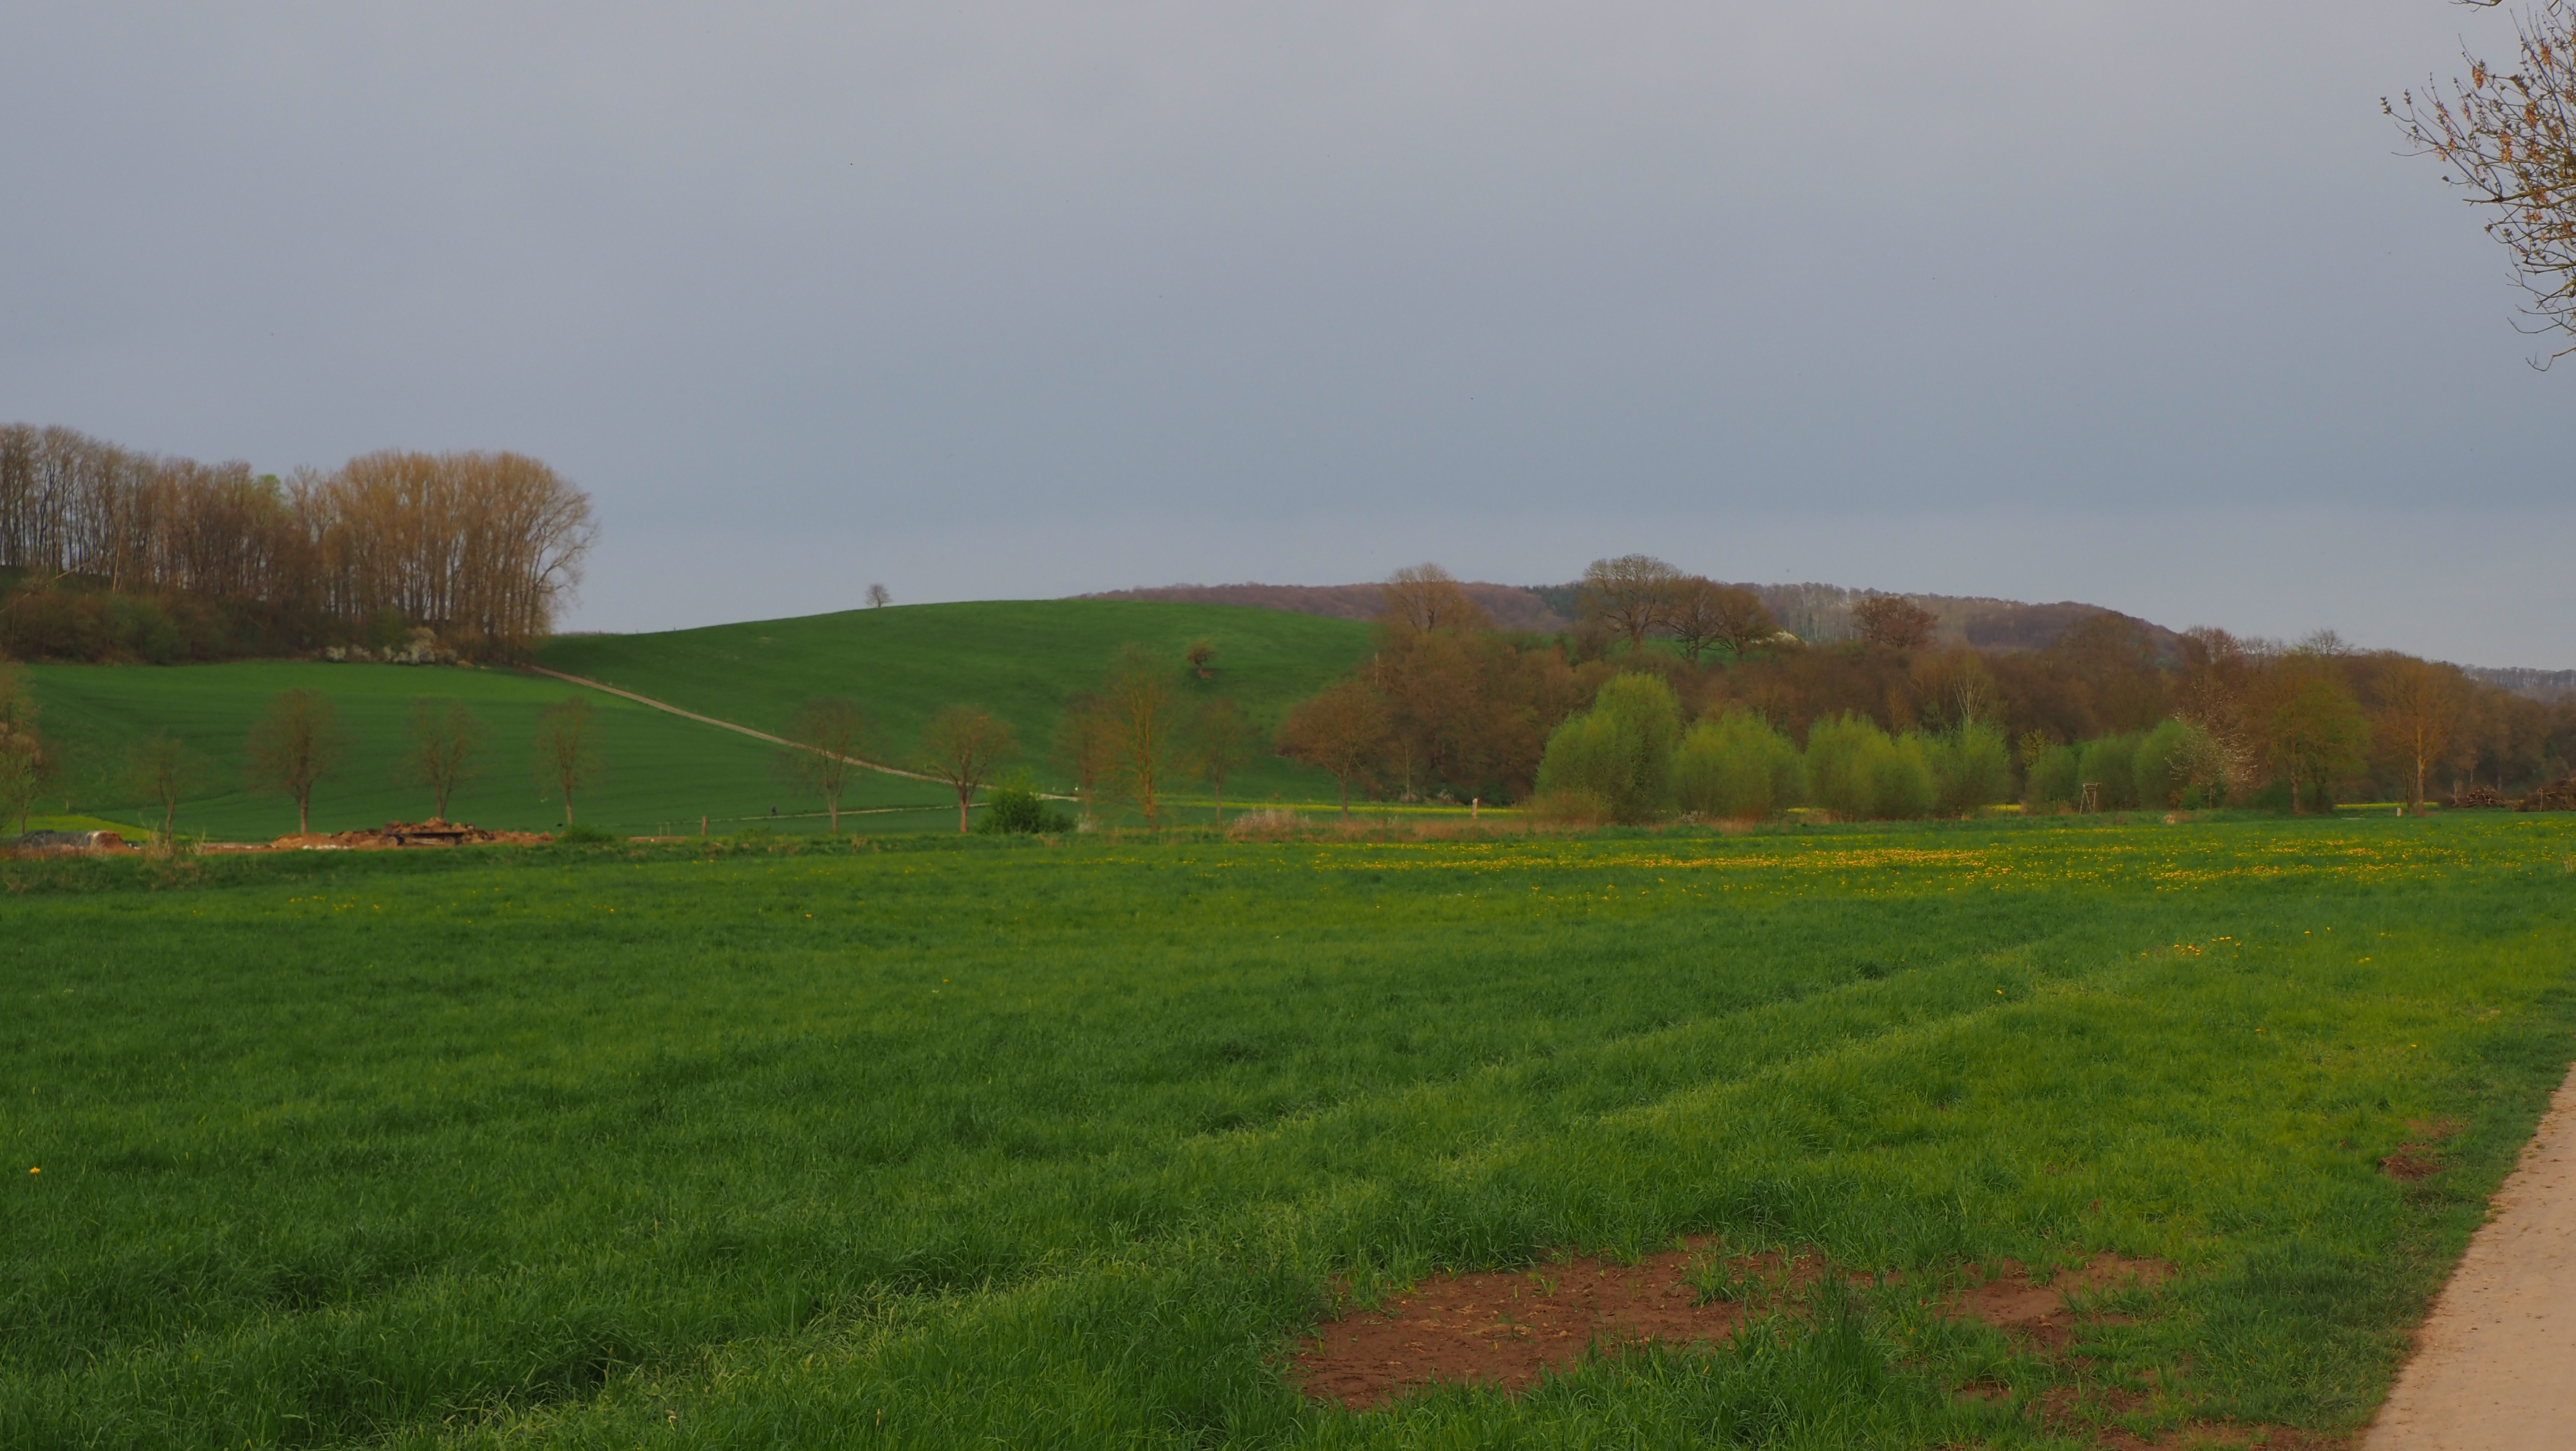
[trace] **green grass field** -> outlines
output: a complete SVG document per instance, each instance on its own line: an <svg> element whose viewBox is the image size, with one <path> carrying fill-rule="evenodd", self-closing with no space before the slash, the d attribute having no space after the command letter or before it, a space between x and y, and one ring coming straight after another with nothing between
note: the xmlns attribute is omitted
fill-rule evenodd
<svg viewBox="0 0 2576 1451"><path fill-rule="evenodd" d="M256 662L172 667L54 665L25 667L44 711L42 726L74 752L67 788L73 810L123 824L158 820L115 775L132 742L167 728L208 760L207 789L191 796L178 813L179 830L228 841L263 841L296 829L293 803L244 789L243 742L276 693L297 686L323 693L335 703L354 746L342 770L315 791L314 828L326 832L427 817L433 804L424 789L397 785L393 769L405 745L412 699L433 694L463 700L490 729L487 770L450 804L451 817L496 829L545 830L562 821L560 806L539 792L531 746L540 710L572 694L587 695L599 712L606 774L576 805L576 818L630 834L696 833L703 815L722 833L777 806L784 813L818 812L821 803L800 798L775 770L776 747L610 696L515 671L350 664ZM943 786L862 772L845 798L845 807L931 806L930 810L845 818L845 829L928 830L955 816ZM781 821L784 830L820 830L819 816ZM43 809L61 810L59 795Z"/></svg>
<svg viewBox="0 0 2576 1451"><path fill-rule="evenodd" d="M2576 821L2470 816L2114 826L2052 822L1478 841L906 840L774 848L550 848L361 856L0 862L0 1445L15 1447L419 1446L2086 1446L2105 1416L2146 1431L2190 1417L2344 1431L2370 1414L2424 1305L2576 1050ZM1340 1293L1366 1300L1443 1267L1524 1266L1570 1250L1633 1255L1700 1233L1737 1248L1816 1247L1848 1269L1902 1272L1706 1349L1594 1360L1522 1397L1459 1387L1362 1415L1307 1403L1282 1362ZM1925 1308L1973 1260L2065 1263L2102 1250L2171 1260L2179 1278L2060 1356ZM2433 1177L2399 1183L2376 1165L2435 1121L2456 1121Z"/></svg>
<svg viewBox="0 0 2576 1451"><path fill-rule="evenodd" d="M148 813L117 769L134 741L168 728L209 760L208 784L181 809L180 830L224 841L264 841L295 828L292 804L244 790L242 743L276 692L301 685L336 702L355 745L347 765L315 793L315 829L330 832L428 815L429 797L394 780L412 697L435 694L464 700L491 728L487 772L450 806L454 818L504 830L551 829L561 810L537 788L530 745L539 710L569 694L587 695L602 714L607 772L578 808L580 819L625 834L695 833L703 816L719 834L756 820L793 834L823 830L822 804L781 779L772 746L607 694L516 671L259 662L185 667L28 666L49 736L71 749L73 765L46 811L104 817L132 830ZM1131 602L1052 601L902 607L649 635L572 637L546 646L539 663L751 728L782 733L799 704L820 694L858 697L879 720L889 764L908 763L927 717L949 703L981 704L1015 724L1024 751L1008 768L1057 784L1046 751L1064 698L1095 683L1123 643L1142 643L1177 657L1190 640L1207 637L1219 651L1212 679L1186 679L1188 697L1230 696L1267 729L1293 704L1352 666L1367 650L1367 626L1263 610ZM846 832L922 832L955 817L944 786L863 771L844 796ZM1229 804L1310 803L1334 796L1330 777L1264 753L1229 786ZM1183 780L1172 801L1204 804L1204 787Z"/></svg>
<svg viewBox="0 0 2576 1451"><path fill-rule="evenodd" d="M1061 789L1060 773L1044 759L1061 706L1072 692L1097 686L1122 645L1135 642L1163 652L1176 664L1189 641L1205 637L1217 650L1212 678L1186 682L1189 697L1228 696L1267 731L1293 705L1358 664L1370 651L1370 627L1353 622L1241 607L1122 601L1057 600L905 606L653 634L569 637L548 643L537 663L758 729L780 732L802 701L840 694L860 700L880 722L890 754L908 757L928 717L949 704L974 703L1013 723L1040 783ZM1336 792L1329 776L1265 755L1228 788L1234 799L1330 800Z"/></svg>

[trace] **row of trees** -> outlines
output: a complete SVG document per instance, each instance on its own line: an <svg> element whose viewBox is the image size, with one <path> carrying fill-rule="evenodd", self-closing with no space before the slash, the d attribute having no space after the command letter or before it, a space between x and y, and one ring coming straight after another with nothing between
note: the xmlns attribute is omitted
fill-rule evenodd
<svg viewBox="0 0 2576 1451"><path fill-rule="evenodd" d="M294 804L299 834L310 833L313 797L321 785L342 775L355 743L334 702L321 692L296 687L277 694L242 743L243 785L282 797ZM468 707L454 699L422 697L412 701L406 741L393 766L394 781L426 791L436 820L444 820L455 792L486 774L490 731ZM35 804L66 770L66 754L39 729L40 710L21 670L0 663L0 821L14 821L22 834ZM572 695L541 710L531 746L538 784L563 805L565 823L573 822L577 796L597 781L606 765L590 700ZM115 785L159 810L166 839L180 804L214 784L213 765L182 738L166 730L132 743L111 775Z"/></svg>
<svg viewBox="0 0 2576 1451"><path fill-rule="evenodd" d="M37 657L97 650L95 606L46 599L58 588L86 585L126 597L190 596L258 605L274 620L300 625L302 646L345 642L392 623L429 628L452 650L476 659L516 655L549 629L596 534L587 496L542 462L520 454L380 452L353 459L336 471L254 476L245 463L210 465L125 450L69 429L0 426L0 566L23 576L8 609L28 615L10 629L19 653Z"/></svg>
<svg viewBox="0 0 2576 1451"><path fill-rule="evenodd" d="M1921 753L1936 805L1966 799L1942 786L1941 753L1973 740L1978 762L2004 761L2003 800L2034 777L2055 782L2068 768L2051 753L2110 738L2144 738L2172 721L2195 754L2189 771L2199 800L2268 800L2298 810L2356 789L2419 803L2481 780L2497 786L2563 777L2576 750L2576 712L2485 686L2452 667L2390 652L2355 652L2328 632L2288 646L2207 629L2154 638L2137 622L2106 612L2090 616L2043 650L1990 653L1936 643L1933 615L1900 596L1869 596L1853 607L1854 640L1815 648L1774 629L1751 592L1697 578L1642 555L1592 564L1577 597L1577 630L1561 638L1493 632L1460 587L1434 565L1401 571L1388 582L1375 653L1359 671L1291 711L1279 733L1281 751L1334 774L1343 792L1379 790L1403 798L1522 800L1538 790L1553 738L1623 676L1652 677L1675 699L1678 721L1755 720L1791 743L1866 721L1898 754ZM2083 801L2081 763L2068 805Z"/></svg>

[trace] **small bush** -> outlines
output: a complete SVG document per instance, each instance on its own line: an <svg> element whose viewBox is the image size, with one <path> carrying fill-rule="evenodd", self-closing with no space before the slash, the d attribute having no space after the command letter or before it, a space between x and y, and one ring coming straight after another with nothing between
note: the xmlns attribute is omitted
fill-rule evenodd
<svg viewBox="0 0 2576 1451"><path fill-rule="evenodd" d="M1061 833L1072 830L1075 824L1070 817L1052 809L1039 793L1026 784L997 785L987 791L984 812L974 821L973 832L984 835Z"/></svg>
<svg viewBox="0 0 2576 1451"><path fill-rule="evenodd" d="M554 844L561 846L581 846L617 844L624 839L597 827L578 823L567 825L553 835Z"/></svg>

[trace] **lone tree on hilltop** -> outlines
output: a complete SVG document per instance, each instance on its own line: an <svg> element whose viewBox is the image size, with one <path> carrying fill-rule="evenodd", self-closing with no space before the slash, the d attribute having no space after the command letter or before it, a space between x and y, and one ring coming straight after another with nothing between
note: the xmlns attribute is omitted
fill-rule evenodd
<svg viewBox="0 0 2576 1451"><path fill-rule="evenodd" d="M252 788L284 795L296 802L299 834L310 834L310 800L316 783L336 772L350 745L334 704L326 697L301 687L280 693L246 740L245 769Z"/></svg>
<svg viewBox="0 0 2576 1451"><path fill-rule="evenodd" d="M963 705L950 705L933 716L925 728L920 756L922 771L950 785L957 793L960 834L970 831L969 814L975 791L990 780L998 764L1017 752L1016 738L1010 726L981 709Z"/></svg>
<svg viewBox="0 0 2576 1451"><path fill-rule="evenodd" d="M837 836L839 802L854 771L861 769L856 757L873 751L875 738L874 722L854 700L834 697L809 700L799 708L788 729L787 737L794 745L781 753L778 763L782 773L795 783L820 794L826 805L830 833Z"/></svg>
<svg viewBox="0 0 2576 1451"><path fill-rule="evenodd" d="M1865 643L1901 653L1909 653L1929 644L1938 618L1902 595L1872 595L1853 606L1852 619L1856 632Z"/></svg>
<svg viewBox="0 0 2576 1451"><path fill-rule="evenodd" d="M445 821L454 791L482 774L482 753L489 736L484 724L458 700L420 696L412 702L409 747L395 769L399 783L426 787L434 797L434 819Z"/></svg>
<svg viewBox="0 0 2576 1451"><path fill-rule="evenodd" d="M1278 735L1280 753L1333 775L1339 784L1341 814L1346 820L1351 783L1367 779L1385 749L1389 728L1385 709L1376 692L1359 680L1345 680L1302 703L1288 714Z"/></svg>
<svg viewBox="0 0 2576 1451"><path fill-rule="evenodd" d="M1638 553L1615 558L1595 560L1585 571L1578 589L1578 614L1627 637L1632 655L1641 651L1646 635L1668 626L1675 591L1683 575L1666 562Z"/></svg>
<svg viewBox="0 0 2576 1451"><path fill-rule="evenodd" d="M1200 774L1210 785L1215 797L1215 821L1223 825L1223 794L1227 779L1252 760L1261 740L1258 728L1231 700L1219 698L1203 706L1192 723L1190 744Z"/></svg>
<svg viewBox="0 0 2576 1451"><path fill-rule="evenodd" d="M871 608L881 608L891 603L891 594L882 583L872 583L866 589L866 603Z"/></svg>
<svg viewBox="0 0 2576 1451"><path fill-rule="evenodd" d="M186 797L203 789L212 774L205 758L185 745L184 741L164 730L138 743L129 754L125 775L130 792L158 806L163 817L158 839L165 849L173 840L176 806Z"/></svg>
<svg viewBox="0 0 2576 1451"><path fill-rule="evenodd" d="M537 775L541 786L559 796L563 804L565 825L574 824L576 791L595 783L605 769L592 704L586 697L570 696L541 712L534 742Z"/></svg>
<svg viewBox="0 0 2576 1451"><path fill-rule="evenodd" d="M2483 230L2506 246L2532 302L2526 311L2539 322L2529 331L2576 335L2576 5L2567 0L2546 0L2536 9L2517 16L2518 55L2511 70L2500 70L2468 54L2469 78L2453 82L2447 99L2431 81L2421 98L2411 90L2382 106L2417 153L2434 156L2450 169L2443 179L2465 192L2463 200L2489 215ZM2539 362L2542 367L2576 349L2573 341ZM2466 0L2489 9L2499 0Z"/></svg>
<svg viewBox="0 0 2576 1451"><path fill-rule="evenodd" d="M1694 576L1676 581L1665 624L1677 644L1695 665L1704 651L1713 646L1724 646L1733 658L1742 658L1751 648L1777 633L1777 624L1752 591Z"/></svg>

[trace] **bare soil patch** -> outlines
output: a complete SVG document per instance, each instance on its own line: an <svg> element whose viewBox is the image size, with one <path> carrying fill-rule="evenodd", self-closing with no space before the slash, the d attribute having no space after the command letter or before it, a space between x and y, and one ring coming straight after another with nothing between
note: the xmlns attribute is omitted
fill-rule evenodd
<svg viewBox="0 0 2576 1451"><path fill-rule="evenodd" d="M1970 1274L1983 1280L1957 1296L1943 1311L1952 1320L1972 1319L2030 1338L2056 1350L2071 1344L2078 1324L2122 1324L2126 1317L2094 1308L2085 1303L2094 1295L2125 1289L2158 1287L2172 1276L2171 1266L2154 1259L2136 1259L2105 1253L2041 1282L2017 1261L2001 1260L1990 1266L1970 1266Z"/></svg>
<svg viewBox="0 0 2576 1451"><path fill-rule="evenodd" d="M267 850L373 850L431 848L486 844L544 844L552 841L551 834L489 830L468 824L434 820L420 823L391 822L380 828L369 828L330 834L291 834L277 838Z"/></svg>
<svg viewBox="0 0 2576 1451"><path fill-rule="evenodd" d="M1696 1241L1627 1266L1589 1257L1534 1268L1434 1277L1377 1309L1355 1311L1325 1323L1294 1359L1294 1372L1309 1396L1360 1410L1432 1384L1478 1384L1514 1392L1593 1353L1612 1353L1651 1342L1676 1346L1724 1340L1757 1314L1829 1273L1822 1258L1811 1253L1713 1258L1709 1242ZM2160 1285L2172 1272L2164 1263L2105 1254L2039 1284L2015 1261L1970 1270L1981 1281L1955 1298L1944 1313L1997 1326L2054 1348L2068 1344L2079 1323L2114 1323L2120 1318L2083 1305L2093 1293ZM1701 1283L1728 1287L1730 1296L1703 1296Z"/></svg>

